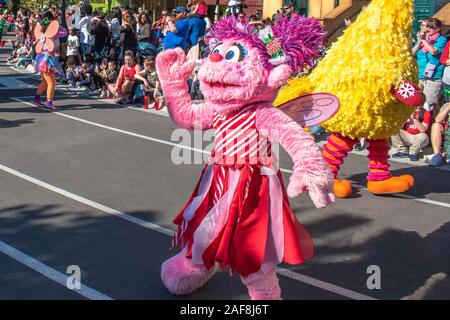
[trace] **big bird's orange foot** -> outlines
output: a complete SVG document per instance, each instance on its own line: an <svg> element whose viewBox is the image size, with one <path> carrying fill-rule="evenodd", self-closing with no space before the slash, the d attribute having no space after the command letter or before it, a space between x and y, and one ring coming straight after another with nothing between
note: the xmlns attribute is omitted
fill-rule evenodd
<svg viewBox="0 0 450 320"><path fill-rule="evenodd" d="M352 186L350 181L348 180L346 180L334 179L334 192L336 197L341 198L347 198L351 196L352 194Z"/></svg>
<svg viewBox="0 0 450 320"><path fill-rule="evenodd" d="M386 180L382 181L369 181L367 185L368 191L374 194L387 194L400 193L405 192L413 187L414 183L414 178L409 175L405 175L398 177L392 177Z"/></svg>

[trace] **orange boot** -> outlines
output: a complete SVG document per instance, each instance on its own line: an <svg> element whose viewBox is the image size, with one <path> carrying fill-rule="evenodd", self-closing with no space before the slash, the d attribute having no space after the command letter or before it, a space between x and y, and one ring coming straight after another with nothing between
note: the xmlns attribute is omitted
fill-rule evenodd
<svg viewBox="0 0 450 320"><path fill-rule="evenodd" d="M388 152L389 150L389 146L386 140L368 140L369 148L368 146L369 153L368 157L370 162L369 163L370 172L368 176L368 191L374 194L385 194L402 193L412 188L414 184L414 178L409 175L404 175L400 177L392 177L392 174L389 170L389 166L388 162L389 156Z"/></svg>
<svg viewBox="0 0 450 320"><path fill-rule="evenodd" d="M347 156L348 152L352 150L354 145L358 142L358 140L345 137L337 133L332 133L323 148L323 155L335 177L334 184L334 192L337 198L349 198L352 194L352 187L350 181L337 179L336 178L340 168L344 161L344 158Z"/></svg>

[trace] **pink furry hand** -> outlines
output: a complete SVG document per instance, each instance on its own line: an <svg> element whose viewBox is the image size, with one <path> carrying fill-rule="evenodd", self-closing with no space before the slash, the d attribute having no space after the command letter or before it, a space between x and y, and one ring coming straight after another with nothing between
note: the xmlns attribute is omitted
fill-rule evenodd
<svg viewBox="0 0 450 320"><path fill-rule="evenodd" d="M163 52L158 55L156 61L156 67L159 77L162 82L179 82L186 81L192 73L194 69L195 65L195 61L186 61L186 57L184 52L180 47L175 49L171 49Z"/></svg>
<svg viewBox="0 0 450 320"><path fill-rule="evenodd" d="M335 197L333 193L333 179L331 179L325 175L321 180L316 176L314 182L310 181L301 173L297 173L293 172L295 173L291 176L287 191L289 197L294 198L298 196L305 190L309 192L309 195L314 204L318 208L322 208L335 201Z"/></svg>

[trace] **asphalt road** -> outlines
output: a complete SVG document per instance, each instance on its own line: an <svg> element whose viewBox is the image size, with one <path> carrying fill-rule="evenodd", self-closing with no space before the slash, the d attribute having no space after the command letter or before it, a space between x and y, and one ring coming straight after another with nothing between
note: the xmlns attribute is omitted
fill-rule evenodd
<svg viewBox="0 0 450 320"><path fill-rule="evenodd" d="M53 113L38 109L29 103L38 79L30 73L16 71L5 64L7 48L0 49L0 299L248 299L246 291L238 276L230 276L227 272L219 273L200 290L185 297L174 297L163 288L159 276L160 264L175 253L169 249L173 226L171 222L190 195L202 169L202 165L175 165L170 158L177 142L172 137L176 127L164 112L143 112L142 106L120 107L109 101L94 99L59 86L56 102L62 109ZM359 185L354 198L337 201L325 209L317 210L306 195L291 201L295 214L311 233L315 242L316 257L301 266L280 265L279 276L284 299L399 299L407 297L418 299L450 299L450 170L446 169L432 169L420 163L392 162L394 174L412 173L416 179L415 189L404 195L377 197L364 190L367 163L364 153L351 153L342 169L342 175ZM72 273L67 273L68 266L78 266L81 273L81 289L70 289L65 285ZM369 266L379 266L381 288L368 289ZM286 182L292 165L286 154L281 153L281 164Z"/></svg>

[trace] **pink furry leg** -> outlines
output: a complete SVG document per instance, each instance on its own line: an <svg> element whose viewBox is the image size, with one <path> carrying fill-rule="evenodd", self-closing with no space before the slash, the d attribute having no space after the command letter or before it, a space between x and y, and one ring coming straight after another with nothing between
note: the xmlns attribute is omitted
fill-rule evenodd
<svg viewBox="0 0 450 320"><path fill-rule="evenodd" d="M171 293L175 295L185 295L190 293L203 286L214 274L217 270L217 266L207 269L202 265L193 264L191 259L187 258L185 249L184 249L175 256L167 260L162 264L161 271L161 279L165 288Z"/></svg>
<svg viewBox="0 0 450 320"><path fill-rule="evenodd" d="M264 274L261 270L246 277L241 276L241 280L247 287L249 295L252 300L281 300L281 291L276 273L276 268L272 268L268 273Z"/></svg>

